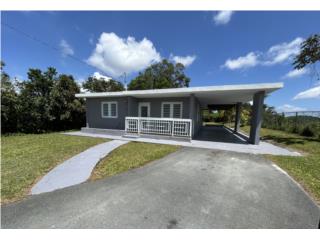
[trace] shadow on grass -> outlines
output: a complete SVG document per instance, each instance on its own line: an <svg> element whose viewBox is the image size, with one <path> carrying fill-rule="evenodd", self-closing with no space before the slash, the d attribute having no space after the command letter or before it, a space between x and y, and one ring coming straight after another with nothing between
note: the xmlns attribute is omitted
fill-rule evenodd
<svg viewBox="0 0 320 240"><path fill-rule="evenodd" d="M320 141L319 139L303 137L282 137L271 135L266 135L261 138L264 140L270 140L278 143L287 144L285 145L299 144L303 145L308 143L309 142L316 142L320 143Z"/></svg>

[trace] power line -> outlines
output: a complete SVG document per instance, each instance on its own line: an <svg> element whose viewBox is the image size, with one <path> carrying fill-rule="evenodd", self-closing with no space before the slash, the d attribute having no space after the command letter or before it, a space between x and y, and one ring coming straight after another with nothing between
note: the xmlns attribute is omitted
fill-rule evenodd
<svg viewBox="0 0 320 240"><path fill-rule="evenodd" d="M1 21L1 25L2 25L24 36L49 48L52 50L56 51L60 53L61 53L60 49L38 38L19 29L6 23L2 22ZM66 57L68 57L76 61L92 68L94 66L92 66L88 64L84 61L78 58L71 55L66 55Z"/></svg>

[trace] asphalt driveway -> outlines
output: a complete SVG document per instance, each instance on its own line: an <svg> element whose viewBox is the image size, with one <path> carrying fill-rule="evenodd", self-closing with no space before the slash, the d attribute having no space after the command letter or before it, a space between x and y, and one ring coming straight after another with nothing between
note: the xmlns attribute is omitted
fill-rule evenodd
<svg viewBox="0 0 320 240"><path fill-rule="evenodd" d="M2 206L2 228L9 228L317 228L320 215L319 209L301 189L287 176L273 166L271 162L266 160L260 155L253 155L230 152L191 148L183 148L177 152L143 167L109 178L95 182L90 182L59 190L30 197L18 203Z"/></svg>

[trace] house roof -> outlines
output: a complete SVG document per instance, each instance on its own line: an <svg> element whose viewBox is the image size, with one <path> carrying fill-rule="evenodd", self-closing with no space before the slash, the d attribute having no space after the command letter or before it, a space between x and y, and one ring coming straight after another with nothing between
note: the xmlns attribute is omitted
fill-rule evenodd
<svg viewBox="0 0 320 240"><path fill-rule="evenodd" d="M118 97L129 96L139 98L153 98L176 97L187 97L193 94L195 95L202 105L211 104L233 104L239 102L248 102L253 99L253 95L257 92L263 91L267 94L284 87L282 82L277 83L267 83L251 84L231 85L209 86L198 87L180 88L159 89L147 90L138 90L115 92L86 93L77 94L74 96L81 98L90 98L113 97Z"/></svg>

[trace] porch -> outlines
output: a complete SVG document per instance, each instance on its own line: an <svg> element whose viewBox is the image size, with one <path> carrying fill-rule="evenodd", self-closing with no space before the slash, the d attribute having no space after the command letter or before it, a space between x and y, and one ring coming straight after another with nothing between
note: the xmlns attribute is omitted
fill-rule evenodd
<svg viewBox="0 0 320 240"><path fill-rule="evenodd" d="M209 142L216 143L227 143L241 145L248 145L248 137L242 134L222 125L212 126L202 126L194 137L191 136L191 131L192 120L188 119L167 119L169 120L158 119L148 118L128 117L126 123L126 129L122 130L86 128L82 128L80 132L91 134L98 134L132 140L144 138L145 139L152 139L168 141L190 142L207 144Z"/></svg>
<svg viewBox="0 0 320 240"><path fill-rule="evenodd" d="M152 118L130 117L126 117L125 130L122 136L129 137L136 137L141 136L148 137L155 137L159 139L167 139L174 138L172 139L190 140L192 139L200 141L207 141L227 143L248 144L248 137L240 133L222 125L208 126L201 126L195 135L192 138L192 119L182 119L160 118Z"/></svg>

